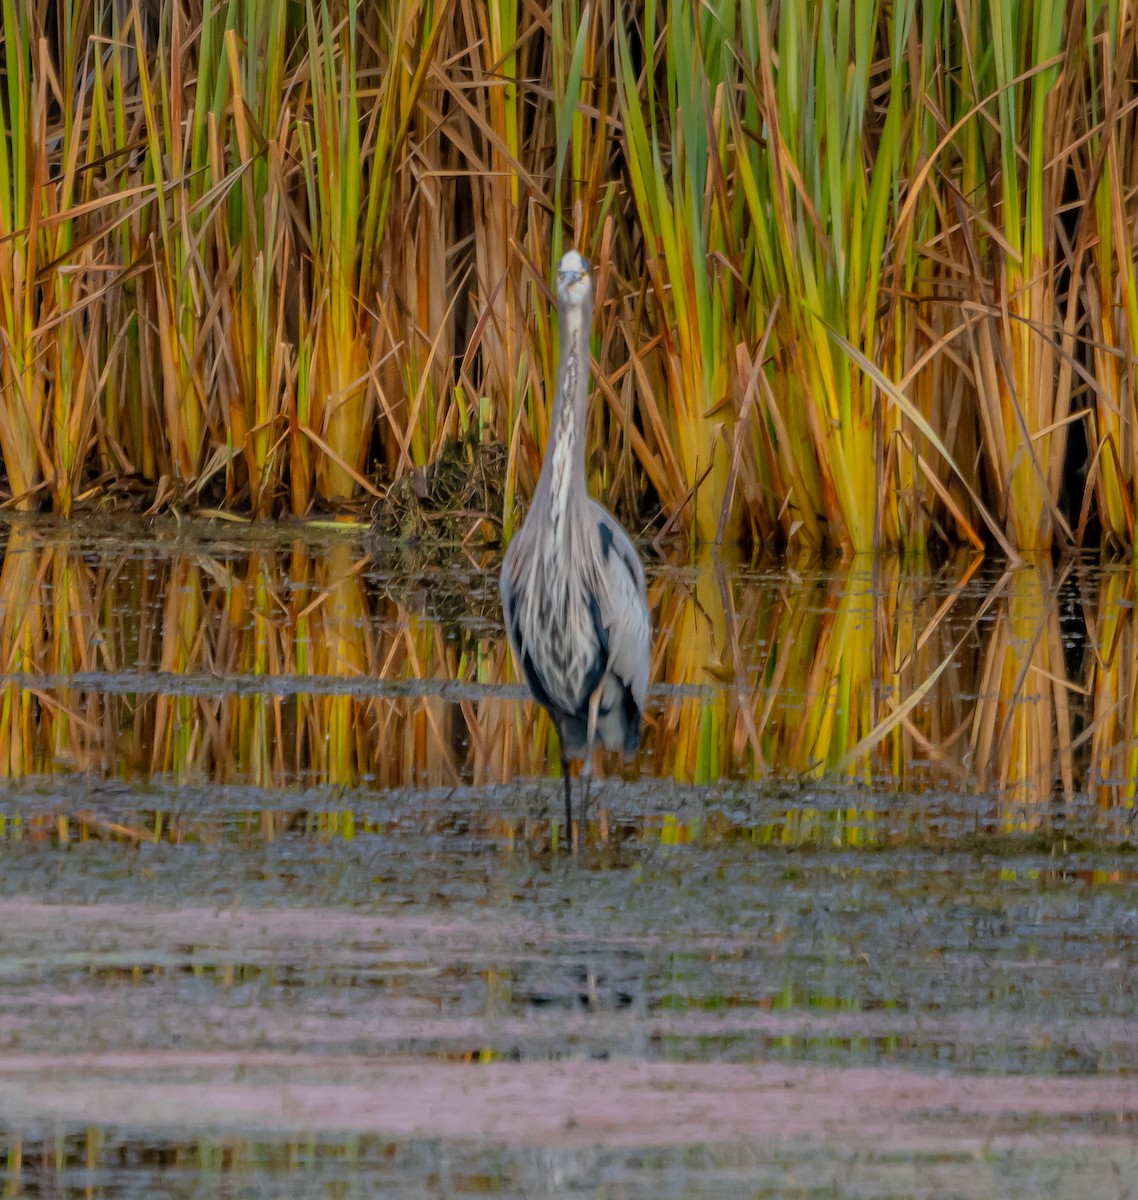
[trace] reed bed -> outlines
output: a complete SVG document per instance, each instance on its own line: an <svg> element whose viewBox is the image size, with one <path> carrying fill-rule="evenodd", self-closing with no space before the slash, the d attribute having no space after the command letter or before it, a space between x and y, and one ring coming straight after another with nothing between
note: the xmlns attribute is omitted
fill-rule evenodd
<svg viewBox="0 0 1138 1200"><path fill-rule="evenodd" d="M0 571L0 775L26 780L82 771L86 777L178 785L332 789L319 812L251 815L247 837L272 840L299 820L328 837L354 837L363 819L334 789L366 782L386 789L487 788L521 779L545 779L557 767L556 739L543 712L514 685L492 595L483 615L462 579L434 571L418 579L380 568L349 539L271 545L238 552L191 545L143 555L96 552L81 537L42 536L18 523L10 531ZM750 833L768 840L856 845L874 841L875 807L898 792L992 796L991 831L1049 828L1056 808L1091 800L1114 820L1133 803L1138 720L1138 645L1130 570L1087 576L1072 569L994 572L968 552L939 568L903 571L897 560L758 578L711 557L655 571L650 586L657 615L652 691L637 774L662 780L653 804L667 819L650 825L665 840L740 836L728 814L692 823L682 812L687 788L709 785L727 797L735 784L762 778L795 798L778 820ZM121 836L145 840L221 836L214 816L152 816L114 828L95 803L70 817L39 821L50 836ZM487 820L510 840L538 837L550 813L548 784L532 815L516 818L489 802ZM604 795L611 784L599 788L598 829L611 826ZM622 761L608 757L604 774L619 778ZM638 791L616 788L622 804L637 803ZM844 807L834 811L830 789L837 780ZM8 821L4 837L31 828Z"/></svg>
<svg viewBox="0 0 1138 1200"><path fill-rule="evenodd" d="M375 7L344 0L288 6L186 0L4 3L0 106L0 487L7 506L63 513L107 503L269 517L375 505L394 483L469 435L506 447L502 505L481 527L510 533L542 460L556 351L549 282L559 253L573 243L592 260L598 295L589 463L592 487L637 528L669 526L691 539L810 552L991 544L1010 556L1095 541L1134 545L1138 394L1138 136L1138 17L1131 6L986 0L846 4L823 0L586 3L581 0L401 0Z"/></svg>

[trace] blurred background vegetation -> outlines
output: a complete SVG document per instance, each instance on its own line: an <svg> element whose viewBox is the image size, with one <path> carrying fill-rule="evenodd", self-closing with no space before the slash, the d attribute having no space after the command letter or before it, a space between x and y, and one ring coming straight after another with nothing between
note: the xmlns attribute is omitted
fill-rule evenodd
<svg viewBox="0 0 1138 1200"><path fill-rule="evenodd" d="M792 550L923 550L933 543L999 546L1007 555L1102 541L1132 547L1138 458L1138 295L1134 251L1138 213L1138 11L1112 1L673 0L447 0L266 4L245 0L0 0L0 451L8 506L61 512L110 503L264 516L371 507L454 444L502 447L498 511L481 513L485 533L508 532L540 466L556 350L547 280L570 243L592 261L597 294L591 484L636 529L670 527L695 539Z"/></svg>

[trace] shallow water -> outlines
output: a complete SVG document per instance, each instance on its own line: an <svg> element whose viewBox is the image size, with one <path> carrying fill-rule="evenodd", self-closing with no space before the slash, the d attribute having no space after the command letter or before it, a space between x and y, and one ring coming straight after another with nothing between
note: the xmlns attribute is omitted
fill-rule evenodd
<svg viewBox="0 0 1138 1200"><path fill-rule="evenodd" d="M0 1123L9 1195L71 1197L468 1195L728 1196L1117 1196L1138 1185L1138 859L1134 824L1138 660L1132 569L1079 563L1010 573L967 558L942 566L757 570L719 560L649 567L657 640L644 750L633 766L609 761L594 788L582 858L566 856L549 730L512 678L501 634L492 556L464 555L433 564L338 531L13 525L5 527L0 586Z"/></svg>

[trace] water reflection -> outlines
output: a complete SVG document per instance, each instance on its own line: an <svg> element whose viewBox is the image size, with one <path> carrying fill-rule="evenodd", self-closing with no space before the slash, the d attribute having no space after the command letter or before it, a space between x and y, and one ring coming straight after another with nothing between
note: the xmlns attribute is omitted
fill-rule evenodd
<svg viewBox="0 0 1138 1200"><path fill-rule="evenodd" d="M974 1148L974 1129L960 1121L961 1147L942 1146L936 1156L874 1145L827 1155L809 1142L761 1147L711 1144L695 1146L550 1148L488 1146L475 1142L451 1148L429 1138L406 1142L370 1135L340 1139L207 1136L179 1140L89 1129L41 1137L0 1139L0 1151L14 1168L6 1195L67 1200L248 1200L278 1196L296 1200L356 1200L410 1196L493 1196L501 1199L576 1194L632 1200L685 1200L742 1195L762 1200L812 1200L817 1197L884 1195L950 1195L970 1200L998 1195L1116 1196L1120 1174L1133 1169L1133 1154L1101 1137L1106 1118L1095 1116L1078 1130L1084 1143L1099 1134L1095 1148L1064 1152L1045 1146L1028 1155L1005 1150L981 1153ZM1056 1123L1035 1115L1025 1131L1007 1115L998 1122L1002 1134L1029 1132L1037 1146Z"/></svg>
<svg viewBox="0 0 1138 1200"><path fill-rule="evenodd" d="M420 1194L515 1197L553 1194L568 1176L580 1187L619 1170L628 1196L691 1196L693 1192L669 1185L665 1170L684 1172L685 1158L696 1157L689 1151L645 1167L633 1153L582 1151L557 1153L469 1146L452 1155L431 1140L402 1141L370 1135L331 1140L309 1136L278 1139L235 1135L199 1136L182 1140L150 1134L142 1138L97 1127L39 1138L0 1134L0 1155L7 1155L8 1183L4 1195L74 1200L207 1200L277 1196L309 1200L359 1200ZM742 1156L738 1150L703 1154L702 1166L727 1177Z"/></svg>
<svg viewBox="0 0 1138 1200"><path fill-rule="evenodd" d="M381 788L503 784L544 776L556 757L550 724L517 687L501 632L492 562L460 558L444 568L402 565L339 534L241 542L218 534L150 540L16 523L5 531L0 581L0 771L11 778L79 771L101 776L260 786L373 784ZM903 791L1000 792L1005 825L1033 827L1045 802L1090 797L1104 809L1131 806L1138 767L1138 661L1132 569L1039 564L1008 573L964 557L936 569L891 561L822 570L756 572L706 556L697 566L658 564L649 582L657 632L644 751L634 773L700 784L772 775L799 780L827 776Z"/></svg>

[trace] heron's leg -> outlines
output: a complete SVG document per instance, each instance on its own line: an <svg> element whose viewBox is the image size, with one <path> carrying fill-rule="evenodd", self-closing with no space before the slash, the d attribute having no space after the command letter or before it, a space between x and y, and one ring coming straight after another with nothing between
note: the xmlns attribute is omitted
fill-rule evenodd
<svg viewBox="0 0 1138 1200"><path fill-rule="evenodd" d="M571 786L571 771L569 762L562 750L560 761L564 785L565 803L565 815L566 837L571 854L573 847L572 807Z"/></svg>
<svg viewBox="0 0 1138 1200"><path fill-rule="evenodd" d="M586 750L582 772L583 780L583 793L580 812L580 829L582 838L586 829L587 809L590 785L594 767L594 758L596 731L601 693L599 686L590 698L588 714Z"/></svg>

